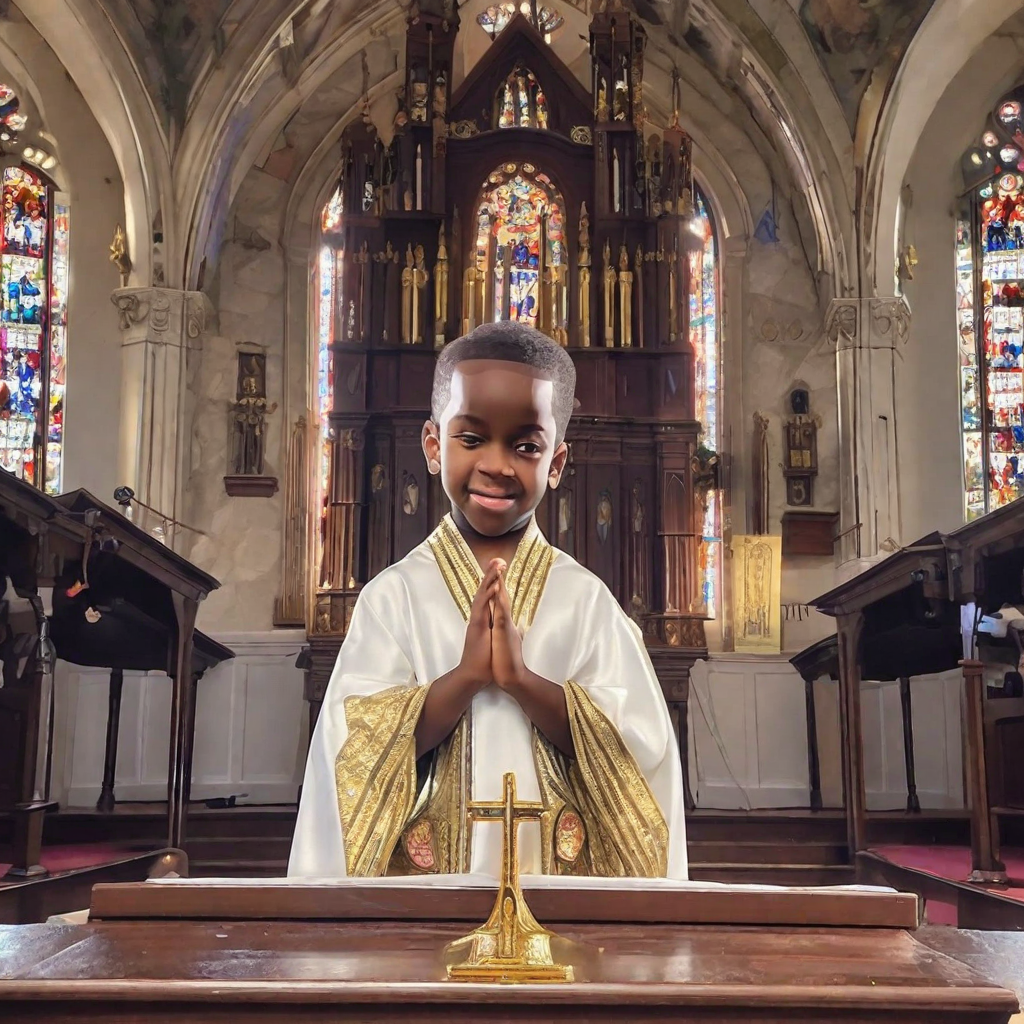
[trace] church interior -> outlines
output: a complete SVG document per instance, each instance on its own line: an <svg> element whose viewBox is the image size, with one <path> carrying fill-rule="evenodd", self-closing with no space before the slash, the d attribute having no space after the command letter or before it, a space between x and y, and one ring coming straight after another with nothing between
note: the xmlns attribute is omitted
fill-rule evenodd
<svg viewBox="0 0 1024 1024"><path fill-rule="evenodd" d="M545 537L598 576L639 629L666 699L681 754L690 878L710 887L777 886L790 894L843 885L914 894L914 922L895 913L890 958L918 924L923 947L1024 998L1024 786L1024 152L1024 0L1 0L0 46L0 951L23 927L99 905L131 919L131 890L159 876L266 881L284 877L312 731L361 588L428 537L449 509L420 449L436 357L446 345L483 323L527 322L567 349L578 372L568 467L536 512ZM1014 1008L992 988L937 1009L1005 1021ZM619 909L614 891L604 921L658 921ZM23 1000L9 978L0 952L0 999ZM692 924L770 924L695 915ZM896 996L877 1016L911 1014Z"/></svg>

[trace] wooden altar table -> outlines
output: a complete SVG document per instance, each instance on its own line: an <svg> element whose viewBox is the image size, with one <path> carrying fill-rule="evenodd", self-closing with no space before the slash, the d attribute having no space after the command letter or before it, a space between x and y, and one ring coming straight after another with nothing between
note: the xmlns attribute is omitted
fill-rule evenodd
<svg viewBox="0 0 1024 1024"><path fill-rule="evenodd" d="M486 916L494 890L419 887L149 883L95 888L90 924L0 928L0 1017L6 1022L207 1022L388 1021L635 1021L684 1019L695 1022L969 1022L1003 1024L1017 1009L1017 997L915 939L917 897L878 891L783 890L766 887L701 887L631 891L526 889L537 917L571 943L578 979L570 985L467 985L443 980L443 947Z"/></svg>

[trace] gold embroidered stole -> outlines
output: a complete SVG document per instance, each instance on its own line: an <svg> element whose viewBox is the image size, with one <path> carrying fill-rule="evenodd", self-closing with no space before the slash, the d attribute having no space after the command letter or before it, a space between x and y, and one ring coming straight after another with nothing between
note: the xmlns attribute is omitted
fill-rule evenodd
<svg viewBox="0 0 1024 1024"><path fill-rule="evenodd" d="M662 813L642 773L614 725L576 682L568 679L564 686L576 757L567 758L534 728L534 762L545 810L541 818L542 870L546 873L568 873L614 876L660 877L667 873L668 830ZM506 575L514 622L523 632L532 624L555 554L533 519L525 531ZM478 562L450 517L446 516L429 540L447 586L466 620L483 575ZM458 756L469 773L471 764L468 747L460 751L445 751L445 757ZM453 828L455 822L431 815L434 821ZM463 719L468 744L470 730L468 713ZM458 823L468 837L469 828L463 815ZM456 803L449 795L443 802L450 808ZM463 845L468 864L468 839Z"/></svg>
<svg viewBox="0 0 1024 1024"><path fill-rule="evenodd" d="M389 873L462 872L469 871L471 830L467 813L472 774L472 715L467 711L452 734L433 752L427 779L390 866ZM530 520L505 575L515 624L522 630L531 624L555 553L543 536L534 519ZM478 562L449 515L445 517L427 540L444 580L464 619L468 620L472 603L483 577Z"/></svg>
<svg viewBox="0 0 1024 1024"><path fill-rule="evenodd" d="M348 698L344 704L350 734L336 760L336 777L349 875L465 872L469 869L471 828L466 812L472 777L472 723L468 711L447 739L431 753L425 775L417 780L414 732L428 687L396 687L373 696ZM574 680L567 680L564 687L576 757L566 757L534 728L534 761L545 810L541 818L542 870L548 873L651 877L666 875L668 830L662 813L642 773L613 723ZM531 626L556 553L532 519L505 574L515 624L522 632ZM443 578L464 619L468 619L472 601L482 579L481 568L449 515L427 539Z"/></svg>
<svg viewBox="0 0 1024 1024"><path fill-rule="evenodd" d="M505 581L511 604L513 619L517 627L524 631L531 625L556 551L546 540L536 522L532 517L522 536L506 573ZM450 515L446 515L428 540L446 584L464 618L468 621L473 599L483 579L483 574L475 557Z"/></svg>
<svg viewBox="0 0 1024 1024"><path fill-rule="evenodd" d="M429 688L397 686L376 694L350 696L344 703L348 734L334 764L348 875L467 872L469 865L469 831L467 813L471 775L471 719L466 713L449 737L430 754L424 778L418 779L415 752L415 729ZM531 623L555 554L532 518L505 575L515 623L524 630ZM464 618L468 618L472 601L482 579L481 568L449 515L445 517L428 540L444 579Z"/></svg>

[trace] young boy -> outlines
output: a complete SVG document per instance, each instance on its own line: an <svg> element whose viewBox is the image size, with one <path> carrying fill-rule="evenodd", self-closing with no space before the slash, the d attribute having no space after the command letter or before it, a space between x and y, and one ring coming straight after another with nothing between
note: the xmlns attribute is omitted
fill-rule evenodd
<svg viewBox="0 0 1024 1024"><path fill-rule="evenodd" d="M442 350L435 370L431 417L423 426L422 445L430 474L440 474L452 511L425 542L369 582L359 595L313 736L289 867L292 876L499 874L502 830L495 824L467 819L467 801L501 799L503 773L515 771L518 798L545 803L542 819L519 827L522 872L686 878L681 762L669 714L639 631L599 579L543 538L533 516L547 489L558 485L569 452L564 438L574 399L575 369L568 353L537 330L513 321L484 325Z"/></svg>

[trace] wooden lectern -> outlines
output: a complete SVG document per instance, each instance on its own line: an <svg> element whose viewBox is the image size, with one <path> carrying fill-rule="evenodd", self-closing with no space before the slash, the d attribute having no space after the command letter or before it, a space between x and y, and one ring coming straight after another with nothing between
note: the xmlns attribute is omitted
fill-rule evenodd
<svg viewBox="0 0 1024 1024"><path fill-rule="evenodd" d="M486 918L496 898L493 885L419 885L414 877L343 881L333 885L186 881L95 886L89 924L0 929L0 1017L8 1024L60 1021L91 1024L137 1021L213 1022L386 1021L561 1021L816 1022L962 1022L1004 1024L1017 1008L1017 997L917 940L918 897L871 889L805 890L764 887L686 886L660 880L532 879L522 878L524 894L536 919L575 945L575 981L563 984L491 984L446 981L444 947Z"/></svg>

